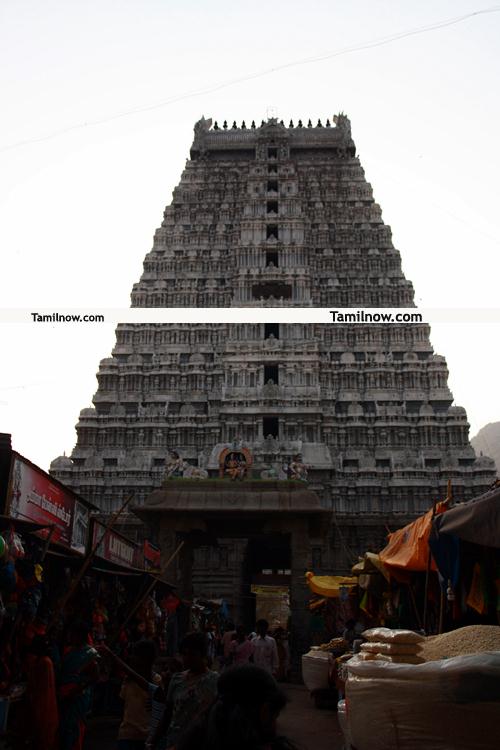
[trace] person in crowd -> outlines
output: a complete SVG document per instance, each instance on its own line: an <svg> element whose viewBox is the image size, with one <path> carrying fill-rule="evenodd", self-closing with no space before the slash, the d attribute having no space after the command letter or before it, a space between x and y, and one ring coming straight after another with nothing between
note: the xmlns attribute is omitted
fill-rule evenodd
<svg viewBox="0 0 500 750"><path fill-rule="evenodd" d="M260 667L273 675L277 673L279 666L279 658L275 639L268 635L269 625L266 619L261 619L256 624L256 630L257 634L252 641L253 647L253 661L256 666Z"/></svg>
<svg viewBox="0 0 500 750"><path fill-rule="evenodd" d="M166 659L164 663L160 666L161 681L152 695L151 710L151 720L149 736L146 745L150 744L162 719L166 707L168 691L171 680L174 674L181 672L183 666L180 660L176 658L171 657Z"/></svg>
<svg viewBox="0 0 500 750"><path fill-rule="evenodd" d="M356 622L353 618L346 621L346 626L344 630L342 635L343 639L349 643L350 648L352 648L354 641L357 637L356 631L355 626L356 628Z"/></svg>
<svg viewBox="0 0 500 750"><path fill-rule="evenodd" d="M228 663L232 665L240 665L248 663L254 652L254 643L246 637L245 629L243 625L239 625L235 631L235 635L231 643L229 658Z"/></svg>
<svg viewBox="0 0 500 750"><path fill-rule="evenodd" d="M50 750L57 750L59 746L58 737L59 716L54 665L49 655L49 646L46 636L36 635L33 640L28 650L25 665L27 680L27 689L26 694L29 713L29 731L34 747Z"/></svg>
<svg viewBox="0 0 500 750"><path fill-rule="evenodd" d="M224 628L224 633L222 637L222 651L223 649L221 665L223 667L227 666L230 662L231 651L232 647L233 637L236 633L235 627L233 621L227 621Z"/></svg>
<svg viewBox="0 0 500 750"><path fill-rule="evenodd" d="M277 735L277 720L286 703L286 698L274 679L267 671L250 664L228 668L219 679L217 700L204 721L192 726L176 746L176 750L293 750L292 742Z"/></svg>
<svg viewBox="0 0 500 750"><path fill-rule="evenodd" d="M99 676L98 655L94 648L88 645L91 626L81 621L76 621L70 627L68 634L68 646L62 658L59 683L60 746L61 750L82 750L86 727L86 719L91 705L92 687L97 681Z"/></svg>
<svg viewBox="0 0 500 750"><path fill-rule="evenodd" d="M101 646L101 650L112 658L115 663L126 675L120 693L120 698L124 701L123 719L120 725L118 735L118 750L144 750L146 741L150 735L152 718L151 713L151 702L159 685L152 678L152 669L156 654L156 648L152 641L143 640L135 643L132 649L128 664L115 655L107 646Z"/></svg>
<svg viewBox="0 0 500 750"><path fill-rule="evenodd" d="M214 666L216 656L217 646L216 636L214 626L208 623L207 623L205 627L205 635L207 643L207 662L210 667Z"/></svg>
<svg viewBox="0 0 500 750"><path fill-rule="evenodd" d="M203 717L214 701L217 694L217 682L219 675L207 668L207 639L205 633L195 632L187 635L181 643L180 648L185 670L172 676L168 690L165 711L155 733L151 739L150 747L156 750L162 750L176 748L183 734L194 724Z"/></svg>
<svg viewBox="0 0 500 750"><path fill-rule="evenodd" d="M273 634L276 642L278 655L279 664L276 677L278 681L287 681L289 676L290 668L290 653L287 634L283 627L278 627Z"/></svg>

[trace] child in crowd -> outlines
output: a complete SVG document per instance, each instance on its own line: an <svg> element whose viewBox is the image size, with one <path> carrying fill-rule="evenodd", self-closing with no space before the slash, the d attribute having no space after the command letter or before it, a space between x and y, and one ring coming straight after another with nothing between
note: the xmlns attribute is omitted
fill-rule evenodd
<svg viewBox="0 0 500 750"><path fill-rule="evenodd" d="M156 648L152 641L145 640L136 642L132 648L129 665L125 663L105 646L101 646L101 650L110 656L114 661L126 674L119 697L124 701L123 719L120 726L118 736L118 750L144 750L148 738L151 730L151 704L159 684L152 680L152 672L156 654Z"/></svg>
<svg viewBox="0 0 500 750"><path fill-rule="evenodd" d="M178 659L172 657L164 660L158 664L161 681L152 695L150 731L146 745L150 745L156 733L159 724L163 717L166 706L169 687L173 675L182 671L183 667L182 662Z"/></svg>

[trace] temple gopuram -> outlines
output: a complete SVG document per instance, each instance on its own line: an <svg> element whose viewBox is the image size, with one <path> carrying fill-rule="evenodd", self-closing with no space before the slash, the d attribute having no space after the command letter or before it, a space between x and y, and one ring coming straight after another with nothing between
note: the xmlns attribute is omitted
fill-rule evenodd
<svg viewBox="0 0 500 750"><path fill-rule="evenodd" d="M50 472L105 513L114 512L133 491L136 515L127 516L128 532L141 533L137 514L154 529L163 554L168 556L181 537L186 543L170 576L185 596L201 595L225 598L234 619L250 623L256 614L252 591L266 583L289 588L293 635L304 631L308 593L303 572L346 574L361 552L382 548L387 533L430 508L434 498L444 497L450 479L455 501L467 500L484 492L496 478L493 460L476 455L469 442L466 411L453 403L445 358L433 351L428 324L278 324L270 320L264 324L119 324L113 354L100 362L92 408L82 409L77 424L77 442L71 456L54 459ZM145 259L143 275L132 291L132 307L414 307L414 289L402 272L401 259L358 158L349 119L341 113L330 121L221 124L203 118L196 123L190 156Z"/></svg>

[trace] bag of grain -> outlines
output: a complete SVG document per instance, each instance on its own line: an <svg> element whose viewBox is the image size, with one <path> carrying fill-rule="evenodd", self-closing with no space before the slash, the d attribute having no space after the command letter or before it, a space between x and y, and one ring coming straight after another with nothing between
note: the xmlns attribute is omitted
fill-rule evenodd
<svg viewBox="0 0 500 750"><path fill-rule="evenodd" d="M401 664L411 664L415 665L424 663L425 661L423 658L417 655L409 654L398 654L388 655L390 654L377 653L375 656L375 660L379 661L383 661L388 663Z"/></svg>
<svg viewBox="0 0 500 750"><path fill-rule="evenodd" d="M391 629L383 627L379 627L366 630L362 633L363 638L371 642L393 643L406 644L417 644L425 641L425 637L413 631L401 629Z"/></svg>
<svg viewBox="0 0 500 750"><path fill-rule="evenodd" d="M380 661L363 661L355 657L348 663L349 676L346 685L347 713L352 744L358 750L458 750L498 750L498 718L500 714L500 651L458 657L416 665L393 664Z"/></svg>
<svg viewBox="0 0 500 750"><path fill-rule="evenodd" d="M361 652L379 653L381 654L394 655L398 654L407 655L417 655L420 650L420 644L392 643L372 642L368 642L361 645Z"/></svg>
<svg viewBox="0 0 500 750"><path fill-rule="evenodd" d="M500 625L472 625L434 636L427 637L421 645L421 655L428 661L437 660L470 654L475 654L490 651L500 651Z"/></svg>
<svg viewBox="0 0 500 750"><path fill-rule="evenodd" d="M304 683L310 692L329 688L329 654L316 648L312 648L308 653L302 656L302 675Z"/></svg>

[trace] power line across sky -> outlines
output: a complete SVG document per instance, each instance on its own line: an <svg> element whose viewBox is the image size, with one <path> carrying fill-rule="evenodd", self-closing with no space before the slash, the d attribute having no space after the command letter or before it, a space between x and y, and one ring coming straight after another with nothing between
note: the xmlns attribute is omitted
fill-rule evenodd
<svg viewBox="0 0 500 750"><path fill-rule="evenodd" d="M234 86L282 71L286 69L317 63L342 56L387 45L409 37L440 30L461 23L478 16L500 12L500 6L492 6L458 16L402 31L386 36L377 38L315 56L294 60L211 85L198 90L189 91L164 100L149 104L132 107L101 118L91 119L65 127L47 134L36 136L0 147L0 153L19 148L23 146L44 142L83 128L99 126L118 119L155 110L190 99L217 92L223 89Z"/></svg>

